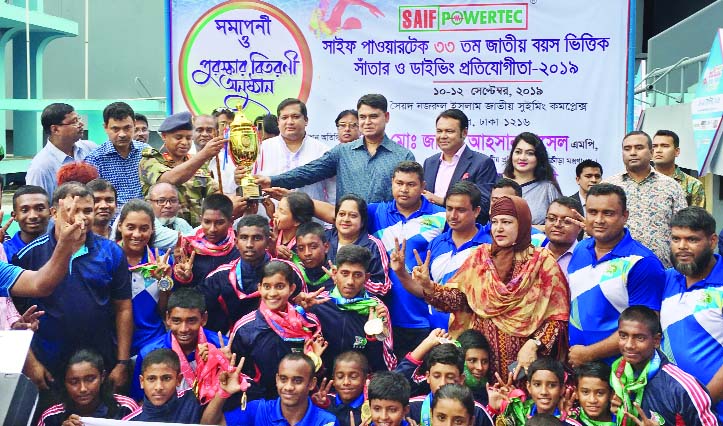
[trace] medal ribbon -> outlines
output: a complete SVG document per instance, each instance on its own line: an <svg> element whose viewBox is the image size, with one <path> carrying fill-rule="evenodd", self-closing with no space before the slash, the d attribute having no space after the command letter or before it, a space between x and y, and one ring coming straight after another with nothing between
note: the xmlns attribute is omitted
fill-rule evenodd
<svg viewBox="0 0 723 426"><path fill-rule="evenodd" d="M622 407L626 414L617 417L616 422L618 426L626 425L629 426L634 426L635 422L625 417L632 416L636 416L640 415L634 405L630 394L634 392L634 400L639 406L642 402L645 387L649 379L653 377L658 371L661 363L661 358L656 350L653 357L643 369L636 380L632 366L622 357L613 362L610 382L615 393L623 402Z"/></svg>
<svg viewBox="0 0 723 426"><path fill-rule="evenodd" d="M364 289L362 296L349 299L342 297L336 285L332 290L329 296L337 305L341 310L352 311L364 316L368 316L371 308L375 307L379 304L378 301L368 296L367 292Z"/></svg>

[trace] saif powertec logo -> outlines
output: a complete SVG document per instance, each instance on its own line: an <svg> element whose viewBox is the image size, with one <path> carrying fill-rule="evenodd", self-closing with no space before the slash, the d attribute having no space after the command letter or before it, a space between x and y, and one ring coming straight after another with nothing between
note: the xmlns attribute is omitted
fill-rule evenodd
<svg viewBox="0 0 723 426"><path fill-rule="evenodd" d="M523 30L528 28L528 3L507 3L505 4L471 4L412 6L399 6L399 32L430 31L471 31L494 30Z"/></svg>

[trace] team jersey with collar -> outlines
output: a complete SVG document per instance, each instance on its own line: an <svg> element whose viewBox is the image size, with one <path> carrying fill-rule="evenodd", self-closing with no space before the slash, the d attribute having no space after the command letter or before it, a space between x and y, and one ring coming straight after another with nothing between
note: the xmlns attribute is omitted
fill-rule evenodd
<svg viewBox="0 0 723 426"><path fill-rule="evenodd" d="M241 318L234 326L231 332L231 348L238 360L245 356L243 372L253 379L252 391L248 392L249 399L262 397L275 398L277 394L275 376L278 371L278 366L282 358L286 355L293 352L303 352L305 342L293 340L285 341L271 328L259 310L255 310ZM314 324L320 324L318 319L313 313L305 313L307 321Z"/></svg>
<svg viewBox="0 0 723 426"><path fill-rule="evenodd" d="M653 252L631 237L629 231L625 229L625 235L611 251L598 260L596 256L594 238L589 238L579 242L574 252L568 268L568 275L571 297L571 308L569 324L569 333L570 345L591 345L608 337L617 330L620 313L629 306L636 305L646 306L656 311L660 310L664 272L662 265ZM605 359L610 364L614 359Z"/></svg>
<svg viewBox="0 0 723 426"><path fill-rule="evenodd" d="M128 415L139 408L138 404L132 399L126 396L114 394L113 396L118 406L116 413L109 417L109 408L105 403L101 403L92 415L88 416L89 417L119 420ZM37 426L62 426L63 422L73 413L67 411L65 405L61 403L52 406L45 410L38 421Z"/></svg>
<svg viewBox="0 0 723 426"><path fill-rule="evenodd" d="M352 311L340 309L333 299L313 307L309 311L315 314L325 331L324 336L329 345L322 355L323 365L328 366L327 371L330 376L333 372L332 368L334 360L341 353L351 350L361 351L367 357L371 371L381 371L392 370L396 367L397 361L393 351L393 337L391 333L391 319L389 320L390 334L384 341L380 342L364 332L364 326L368 320L368 316L359 314ZM328 297L328 293L322 293L321 297ZM384 304L378 299L373 297L380 304Z"/></svg>
<svg viewBox="0 0 723 426"><path fill-rule="evenodd" d="M165 325L161 316L158 311L158 302L160 295L160 290L158 287L158 280L151 276L145 278L140 270L131 271L132 306L133 310L134 330L132 339L131 356L136 355L140 349L155 339L165 334L166 330ZM141 265L155 262L155 259L149 259L149 248L139 263ZM169 263L172 267L173 261L169 256ZM163 256L166 251L161 251L158 255Z"/></svg>
<svg viewBox="0 0 723 426"><path fill-rule="evenodd" d="M669 360L706 385L723 365L723 263L720 255L714 254L716 263L707 277L688 288L685 276L673 268L667 269L660 316L663 333L661 348ZM715 406L719 421L723 424L723 400Z"/></svg>
<svg viewBox="0 0 723 426"><path fill-rule="evenodd" d="M144 398L143 404L137 409L122 419L125 421L136 421L170 423L195 424L200 422L202 412L202 408L192 389L179 392L168 401L161 406L155 406L146 398Z"/></svg>
<svg viewBox="0 0 723 426"><path fill-rule="evenodd" d="M420 425L425 424L431 424L431 413L426 409L431 408L432 394L430 394L414 397L410 399L409 404L410 409L409 413L409 417L414 420ZM481 404L475 402L475 405L473 426L493 426L494 424L489 414ZM425 401L429 398L429 402L425 405ZM425 415L424 411L428 411Z"/></svg>
<svg viewBox="0 0 723 426"><path fill-rule="evenodd" d="M389 255L394 248L396 238L401 245L402 240L406 240L405 264L410 272L417 263L413 252L415 248L424 261L430 242L444 231L446 218L444 209L429 202L425 197L421 197L421 205L419 209L408 217L404 217L397 208L395 200L379 203L373 203L368 206L368 229L370 233L381 241ZM388 274L393 284L389 293L389 302L390 316L394 319L396 327L411 328L429 328L429 311L426 303L420 298L414 296L405 289L394 272L390 270Z"/></svg>
<svg viewBox="0 0 723 426"><path fill-rule="evenodd" d="M282 414L280 398L270 400L255 400L247 403L245 410L239 408L224 414L227 425L240 426L291 426ZM336 417L332 414L316 406L312 403L310 398L308 398L308 407L302 419L293 426L334 426L338 425Z"/></svg>
<svg viewBox="0 0 723 426"><path fill-rule="evenodd" d="M371 254L371 259L368 270L370 277L366 284L366 290L377 296L383 296L387 294L391 287L391 281L389 278L389 261L385 247L380 240L368 234L362 233L359 238L352 244L367 248ZM332 263L336 263L336 257L339 247L339 237L336 229L333 228L326 231L330 247L327 256Z"/></svg>
<svg viewBox="0 0 723 426"><path fill-rule="evenodd" d="M466 260L477 248L480 244L490 244L492 241L488 234L482 225L476 224L477 232L470 241L463 244L458 248L453 240L452 230L447 230L431 241L429 248L432 258L430 262L430 276L433 281L443 285L453 276ZM447 331L449 323L449 313L441 312L429 306L430 318L430 328L441 328Z"/></svg>

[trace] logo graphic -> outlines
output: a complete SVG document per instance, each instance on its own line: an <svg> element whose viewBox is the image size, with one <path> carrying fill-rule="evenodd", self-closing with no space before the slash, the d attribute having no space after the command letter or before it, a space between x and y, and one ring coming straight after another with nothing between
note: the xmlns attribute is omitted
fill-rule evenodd
<svg viewBox="0 0 723 426"><path fill-rule="evenodd" d="M511 3L507 4L472 4L413 6L399 6L399 32L414 31L472 31L495 30L525 30L528 26L528 5L524 3Z"/></svg>

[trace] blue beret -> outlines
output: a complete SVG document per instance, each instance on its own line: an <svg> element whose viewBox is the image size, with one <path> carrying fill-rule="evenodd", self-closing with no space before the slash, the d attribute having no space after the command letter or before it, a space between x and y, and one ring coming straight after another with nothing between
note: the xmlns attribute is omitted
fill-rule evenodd
<svg viewBox="0 0 723 426"><path fill-rule="evenodd" d="M185 111L185 112L176 113L166 118L159 127L158 130L160 132L170 132L180 130L193 130L192 116L189 112Z"/></svg>

